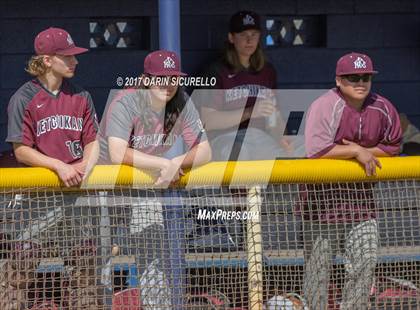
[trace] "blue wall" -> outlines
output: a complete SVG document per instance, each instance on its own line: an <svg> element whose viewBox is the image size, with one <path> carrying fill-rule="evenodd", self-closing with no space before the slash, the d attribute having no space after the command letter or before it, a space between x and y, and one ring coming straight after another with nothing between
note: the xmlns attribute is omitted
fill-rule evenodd
<svg viewBox="0 0 420 310"><path fill-rule="evenodd" d="M293 47L287 48L270 48L266 52L278 71L278 88L328 88L333 86L335 63L338 57L349 51L361 51L371 55L380 74L375 78L374 89L390 99L401 112L405 112L416 125L420 126L420 1L412 0L268 0L264 1L238 0L181 0L181 41L183 69L192 74L197 73L216 56L226 37L227 24L230 14L240 9L250 9L259 12L262 16L279 15L289 16L326 14L327 28L326 47L318 48ZM18 1L3 1L0 5L0 151L10 148L4 141L7 129L6 107L11 94L29 78L23 68L33 52L33 38L40 31L50 26L63 27L71 33L76 43L82 46L89 46L89 17L128 17L147 16L151 18L151 50L158 47L158 0L80 1L49 0L37 2L24 0ZM142 69L143 60L148 51L122 50L92 51L80 57L76 81L89 90L93 96L99 115L103 111L109 89L115 87L116 76L136 76Z"/></svg>

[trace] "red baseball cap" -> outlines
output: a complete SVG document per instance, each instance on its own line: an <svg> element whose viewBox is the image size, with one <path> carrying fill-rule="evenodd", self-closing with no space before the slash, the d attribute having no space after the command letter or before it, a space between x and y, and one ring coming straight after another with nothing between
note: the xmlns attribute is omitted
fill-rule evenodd
<svg viewBox="0 0 420 310"><path fill-rule="evenodd" d="M37 35L35 39L34 44L35 51L37 55L64 55L64 56L81 54L88 51L88 49L75 46L75 45L69 33L63 29L51 27L41 32Z"/></svg>
<svg viewBox="0 0 420 310"><path fill-rule="evenodd" d="M163 50L160 50L149 53L146 57L144 61L144 73L157 76L186 76L187 74L180 71L180 61L178 56L175 52Z"/></svg>
<svg viewBox="0 0 420 310"><path fill-rule="evenodd" d="M369 56L359 53L353 52L343 56L337 61L336 70L336 75L338 76L352 74L374 74L379 73L373 69L373 65L372 61Z"/></svg>

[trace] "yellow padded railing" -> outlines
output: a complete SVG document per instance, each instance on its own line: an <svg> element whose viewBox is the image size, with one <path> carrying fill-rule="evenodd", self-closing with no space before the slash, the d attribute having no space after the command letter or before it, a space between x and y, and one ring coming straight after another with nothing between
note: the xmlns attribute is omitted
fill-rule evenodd
<svg viewBox="0 0 420 310"><path fill-rule="evenodd" d="M187 172L181 179L178 184L183 187L187 186L224 185L245 185L275 183L312 183L335 182L351 182L365 180L373 180L420 179L420 155L410 157L380 158L382 169L377 169L377 176L366 177L364 170L360 164L353 160L311 159L264 161L218 162L210 163ZM152 173L149 173L123 165L116 165L112 166L98 165L94 169L81 188L107 188L115 186L139 186L152 187L155 179ZM58 187L62 186L56 174L46 168L1 168L0 173L0 188L49 187Z"/></svg>

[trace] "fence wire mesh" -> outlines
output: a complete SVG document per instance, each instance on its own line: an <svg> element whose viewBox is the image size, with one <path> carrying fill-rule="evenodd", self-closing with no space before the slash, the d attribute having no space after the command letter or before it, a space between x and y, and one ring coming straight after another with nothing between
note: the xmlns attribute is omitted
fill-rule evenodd
<svg viewBox="0 0 420 310"><path fill-rule="evenodd" d="M297 184L273 184L263 187L205 187L186 189L155 190L143 188L117 188L105 191L91 190L72 192L41 188L2 190L0 198L0 309L268 309L420 309L420 180L401 180L374 183L350 183L309 185Z"/></svg>

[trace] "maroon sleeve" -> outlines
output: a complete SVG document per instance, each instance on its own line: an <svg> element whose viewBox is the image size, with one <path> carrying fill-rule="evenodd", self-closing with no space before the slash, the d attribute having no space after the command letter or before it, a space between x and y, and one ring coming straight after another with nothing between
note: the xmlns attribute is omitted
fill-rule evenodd
<svg viewBox="0 0 420 310"><path fill-rule="evenodd" d="M376 146L383 151L392 156L398 155L400 152L400 146L402 139L402 132L399 115L397 111L393 105L389 101L385 99L385 110L388 112L384 119L384 124L385 130L383 140Z"/></svg>
<svg viewBox="0 0 420 310"><path fill-rule="evenodd" d="M36 142L36 136L35 129L33 125L33 120L29 109L25 109L24 116L23 126L22 131L22 139L21 143L28 146L33 147L35 146Z"/></svg>
<svg viewBox="0 0 420 310"><path fill-rule="evenodd" d="M96 113L91 96L88 93L87 97L87 101L85 110L85 114L83 120L83 126L82 139L83 147L84 147L95 140L96 138L97 133L98 129L98 122Z"/></svg>

